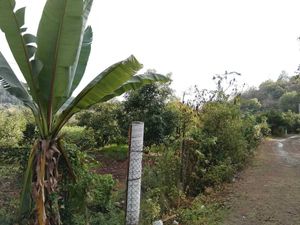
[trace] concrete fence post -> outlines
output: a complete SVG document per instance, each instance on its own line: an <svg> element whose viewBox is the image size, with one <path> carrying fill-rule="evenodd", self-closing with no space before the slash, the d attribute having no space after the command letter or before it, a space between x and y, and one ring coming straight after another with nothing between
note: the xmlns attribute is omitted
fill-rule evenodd
<svg viewBox="0 0 300 225"><path fill-rule="evenodd" d="M129 147L129 159L128 170L127 185L126 208L126 225L139 225L140 207L141 184L142 166L143 145L144 127L144 122L133 122L131 126L130 136L129 142L130 140Z"/></svg>

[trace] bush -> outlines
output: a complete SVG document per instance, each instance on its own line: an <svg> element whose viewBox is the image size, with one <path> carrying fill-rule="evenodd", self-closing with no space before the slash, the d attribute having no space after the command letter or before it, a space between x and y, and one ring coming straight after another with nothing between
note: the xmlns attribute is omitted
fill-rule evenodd
<svg viewBox="0 0 300 225"><path fill-rule="evenodd" d="M61 210L62 220L64 224L84 225L90 222L90 224L100 224L99 221L103 221L109 214L112 215L116 209L112 206L112 192L115 185L115 182L111 175L101 175L91 172L96 163L92 158L86 155L86 153L79 151L75 145L66 144L66 152L68 155L76 176L76 182L74 182L67 176L68 170L65 162L60 166L60 171L64 173L64 180L61 187L62 193L61 192L62 198L61 203L63 207Z"/></svg>
<svg viewBox="0 0 300 225"><path fill-rule="evenodd" d="M22 110L18 108L9 108L11 109L1 110L0 113L0 148L2 147L9 148L18 147L23 137L23 131L25 130L26 122Z"/></svg>
<svg viewBox="0 0 300 225"><path fill-rule="evenodd" d="M71 144L74 144L82 150L88 150L94 147L96 144L93 130L90 128L81 127L77 126L64 126L61 132L63 136L65 141Z"/></svg>
<svg viewBox="0 0 300 225"><path fill-rule="evenodd" d="M265 122L262 126L258 126L255 117L243 115L237 105L225 102L213 102L205 104L199 113L200 127L195 129L191 135L192 140L184 142L184 161L183 168L185 172L184 184L184 188L187 193L191 195L197 195L203 191L205 187L214 185L231 180L236 170L241 169L261 139L262 135L261 130L266 125Z"/></svg>
<svg viewBox="0 0 300 225"><path fill-rule="evenodd" d="M107 103L103 103L95 105L91 110L80 113L77 117L79 126L85 126L92 129L95 135L95 140L98 147L102 147L106 145L111 144L117 143L118 144L126 142L127 139L122 137L117 118L117 114L119 113L120 104L113 102L109 102Z"/></svg>
<svg viewBox="0 0 300 225"><path fill-rule="evenodd" d="M293 111L288 111L284 113L282 113L282 116L286 124L286 128L288 133L298 133L298 132L300 128L300 114L292 112Z"/></svg>
<svg viewBox="0 0 300 225"><path fill-rule="evenodd" d="M291 121L285 119L284 117L284 113L278 111L272 110L273 111L269 111L263 114L266 118L271 130L271 134L275 136L282 136L286 134L287 128L289 126L289 122Z"/></svg>
<svg viewBox="0 0 300 225"><path fill-rule="evenodd" d="M144 225L148 225L152 223L154 221L161 218L161 209L158 199L146 198L148 199L142 200L141 205L141 224Z"/></svg>
<svg viewBox="0 0 300 225"><path fill-rule="evenodd" d="M128 133L128 129L132 121L143 121L145 125L144 138L144 142L146 146L150 146L154 144L159 144L164 143L165 139L174 133L177 125L178 119L177 111L170 107L167 107L167 102L172 96L172 91L169 86L171 84L167 83L168 84L149 84L144 86L137 90L129 92L125 97L125 100L123 104L123 108L120 112L119 117L119 123L122 129L122 134L126 137Z"/></svg>
<svg viewBox="0 0 300 225"><path fill-rule="evenodd" d="M179 211L179 218L180 224L197 225L203 224L208 225L217 225L221 224L226 211L220 204L216 203L210 203L208 204L199 197L198 197L193 200L191 207L184 208L180 210Z"/></svg>
<svg viewBox="0 0 300 225"><path fill-rule="evenodd" d="M247 148L249 152L250 152L256 148L262 139L264 137L269 135L271 131L266 121L266 117L261 117L257 119L256 116L247 114L242 116L242 120L243 118L242 124L243 124L242 128L242 132L244 136L247 143Z"/></svg>
<svg viewBox="0 0 300 225"><path fill-rule="evenodd" d="M167 212L178 207L180 205L180 201L185 197L182 191L179 187L180 181L180 159L175 151L161 146L156 146L161 150L156 150L155 156L148 156L145 160L149 163L144 169L142 183L142 192L141 215L141 224L146 225L151 224L153 220L157 219ZM151 153L151 147L150 150Z"/></svg>
<svg viewBox="0 0 300 225"><path fill-rule="evenodd" d="M211 165L217 165L221 161L227 160L229 158L233 164L237 165L244 162L248 155L247 148L247 143L244 136L243 129L243 123L240 112L238 107L229 103L207 103L203 108L200 115L201 126L200 131L200 139L194 136L200 143L201 147L200 148L203 153L210 162ZM213 136L215 141L212 145L211 142L206 143L206 141L212 138Z"/></svg>
<svg viewBox="0 0 300 225"><path fill-rule="evenodd" d="M235 172L235 169L230 160L225 160L224 162L220 162L220 164L212 166L213 167L208 168L207 172L204 177L204 183L209 186L219 185L220 184L224 182L230 182Z"/></svg>
<svg viewBox="0 0 300 225"><path fill-rule="evenodd" d="M279 100L279 105L281 110L285 112L290 111L297 113L298 111L298 106L300 98L300 94L295 91L291 91L293 92L287 92L282 95Z"/></svg>

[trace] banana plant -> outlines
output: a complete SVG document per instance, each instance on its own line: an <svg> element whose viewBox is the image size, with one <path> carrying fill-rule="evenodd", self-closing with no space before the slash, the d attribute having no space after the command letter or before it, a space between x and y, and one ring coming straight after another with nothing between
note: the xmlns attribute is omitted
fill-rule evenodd
<svg viewBox="0 0 300 225"><path fill-rule="evenodd" d="M17 9L15 0L0 0L0 28L5 35L9 47L22 74L17 77L2 53L0 51L0 82L7 91L22 101L24 105L30 108L34 116L39 133L39 138L33 145L28 161L27 169L25 175L23 189L21 194L20 215L24 216L32 215L34 225L54 225L61 224L59 212L54 212L57 203L49 197L58 192L59 173L58 168L59 160L62 156L68 162L60 143L60 131L66 122L76 113L100 102L105 102L130 90L139 88L143 85L155 82L167 82L169 78L158 74L149 74L135 75L143 66L132 56L109 67L98 75L78 94L74 96L74 91L82 79L85 72L90 53L93 34L92 28L86 24L94 0L47 0L39 24L37 35L30 34L25 26L25 7ZM18 77L23 77L26 82L21 82Z"/></svg>

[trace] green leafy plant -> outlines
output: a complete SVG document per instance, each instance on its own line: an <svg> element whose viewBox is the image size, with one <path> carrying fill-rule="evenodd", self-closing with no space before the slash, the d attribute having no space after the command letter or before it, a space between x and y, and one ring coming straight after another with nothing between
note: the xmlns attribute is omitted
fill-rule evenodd
<svg viewBox="0 0 300 225"><path fill-rule="evenodd" d="M142 120L145 124L145 129L144 140L146 147L155 144L162 144L165 138L174 133L176 127L177 121L176 115L174 111L170 110L167 106L167 101L172 98L172 91L169 86L171 84L169 83L161 85L162 84L151 84L143 86L141 89L134 91L129 92L125 97L124 105L124 109L120 113L121 117L119 120L123 131L123 135L127 136L129 124L133 121L138 121Z"/></svg>
<svg viewBox="0 0 300 225"><path fill-rule="evenodd" d="M222 223L223 219L227 212L227 208L226 210L221 204L217 203L207 203L201 199L201 195L200 197L195 198L190 206L179 210L179 216L178 220L180 221L180 224L199 225L218 225Z"/></svg>
<svg viewBox="0 0 300 225"><path fill-rule="evenodd" d="M118 145L114 144L112 145L108 145L100 149L101 150L94 153L99 153L105 157L113 159L119 161L123 161L127 159L128 157L128 145Z"/></svg>
<svg viewBox="0 0 300 225"><path fill-rule="evenodd" d="M116 102L108 102L104 103L97 104L87 111L83 111L83 112L77 115L78 123L79 126L85 126L93 130L95 134L95 139L98 147L102 147L109 144L120 143L126 143L126 139L122 138L117 118L117 115L120 111L120 103ZM105 121L105 123L102 122Z"/></svg>
<svg viewBox="0 0 300 225"><path fill-rule="evenodd" d="M62 128L73 115L81 110L86 109L98 102L104 102L129 90L138 88L143 85L158 81L165 82L170 80L164 76L156 74L135 75L143 66L132 56L111 66L97 76L77 95L73 97L72 94L82 79L90 53L92 40L92 28L86 25L87 19L90 12L93 0L48 0L45 5L36 36L27 32L24 19L25 8L15 9L16 0L0 0L0 28L5 34L7 42L27 84L20 82L1 52L0 54L0 81L8 92L22 101L24 105L30 108L34 116L40 136L33 146L28 162L21 199L20 217L32 217L35 224L43 225L48 224L60 224L60 220L58 202L51 197L57 195L59 178L57 168L61 157L68 161L61 146L59 133ZM72 168L68 168L71 174Z"/></svg>
<svg viewBox="0 0 300 225"><path fill-rule="evenodd" d="M106 214L114 213L115 210L112 203L113 194L112 193L116 183L111 175L101 175L91 171L100 166L94 159L85 152L80 151L76 145L72 144L64 143L65 149L71 164L74 169L74 174L77 178L77 182L75 184L70 177L66 176L60 184L60 189L62 193L59 201L62 208L61 213L62 222L65 224L72 224L77 225L91 223L97 219L95 218L106 218ZM59 169L63 173L67 173L65 164L61 164Z"/></svg>
<svg viewBox="0 0 300 225"><path fill-rule="evenodd" d="M18 147L20 142L23 138L23 132L25 129L26 125L26 121L21 110L16 108L10 108L12 109L2 110L0 112L0 148L9 148Z"/></svg>
<svg viewBox="0 0 300 225"><path fill-rule="evenodd" d="M92 129L78 126L64 126L61 132L64 136L64 140L68 142L69 143L75 144L82 150L89 150L95 147L96 143L93 130Z"/></svg>
<svg viewBox="0 0 300 225"><path fill-rule="evenodd" d="M168 213L173 210L179 207L181 201L185 196L180 187L180 159L174 150L170 148L166 148L162 146L155 146L155 156L149 156L145 159L150 163L144 169L142 183L142 201L141 214L142 224L151 224L155 219L159 219L164 214Z"/></svg>

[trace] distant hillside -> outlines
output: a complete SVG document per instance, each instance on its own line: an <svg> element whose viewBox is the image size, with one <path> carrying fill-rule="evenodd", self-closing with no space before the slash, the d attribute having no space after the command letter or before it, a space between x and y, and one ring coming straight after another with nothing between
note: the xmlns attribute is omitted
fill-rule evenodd
<svg viewBox="0 0 300 225"><path fill-rule="evenodd" d="M0 105L22 105L22 103L16 98L10 94L0 85Z"/></svg>
<svg viewBox="0 0 300 225"><path fill-rule="evenodd" d="M243 106L247 108L248 107L261 111L276 110L284 112L290 111L294 112L298 112L298 107L300 103L300 81L299 76L288 76L288 74L283 71L276 81L271 80L267 80L261 83L258 88L253 87L247 90L243 93L241 97L243 102Z"/></svg>

